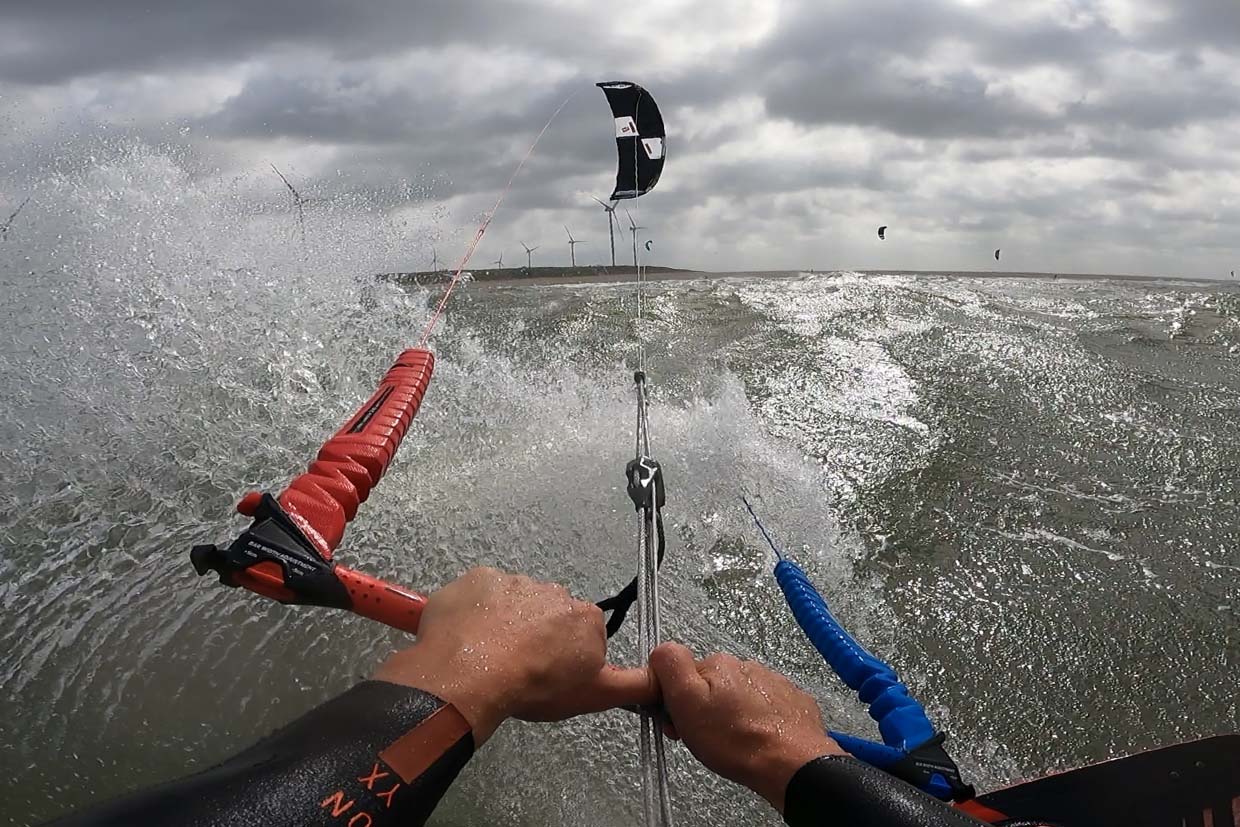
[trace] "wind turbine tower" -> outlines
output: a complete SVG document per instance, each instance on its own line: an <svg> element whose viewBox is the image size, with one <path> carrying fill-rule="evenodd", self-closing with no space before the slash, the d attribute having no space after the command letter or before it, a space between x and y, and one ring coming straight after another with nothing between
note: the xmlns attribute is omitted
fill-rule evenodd
<svg viewBox="0 0 1240 827"><path fill-rule="evenodd" d="M637 239L638 231L646 229L645 227L637 225L626 208L626 215L629 219L632 236L633 261L635 270L638 268Z"/></svg>
<svg viewBox="0 0 1240 827"><path fill-rule="evenodd" d="M570 249L570 257L571 265L575 268L575 247L576 245L584 242L580 240L576 240L572 235L568 227L565 224L565 229L568 236Z"/></svg>
<svg viewBox="0 0 1240 827"><path fill-rule="evenodd" d="M521 245L525 250L527 254L527 270L532 268L532 252L538 250L539 246L530 247L521 242Z"/></svg>
<svg viewBox="0 0 1240 827"><path fill-rule="evenodd" d="M609 233L611 256L611 264L614 269L616 265L614 230L614 222L618 221L614 214L617 204L614 200L610 205L595 197L592 197L604 210L607 214L609 226Z"/></svg>

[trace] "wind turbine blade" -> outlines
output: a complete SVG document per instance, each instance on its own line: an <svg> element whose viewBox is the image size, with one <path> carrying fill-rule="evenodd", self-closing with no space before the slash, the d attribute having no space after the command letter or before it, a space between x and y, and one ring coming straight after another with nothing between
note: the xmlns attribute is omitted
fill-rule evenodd
<svg viewBox="0 0 1240 827"><path fill-rule="evenodd" d="M300 201L300 195L283 174L277 169L273 163L270 165L273 170L279 177L293 195L295 201Z"/></svg>
<svg viewBox="0 0 1240 827"><path fill-rule="evenodd" d="M33 194L28 194L26 198L21 202L4 223L0 226L7 230L13 222L30 200Z"/></svg>
<svg viewBox="0 0 1240 827"><path fill-rule="evenodd" d="M630 226L635 229L637 226L630 213L626 207L625 213L629 220Z"/></svg>

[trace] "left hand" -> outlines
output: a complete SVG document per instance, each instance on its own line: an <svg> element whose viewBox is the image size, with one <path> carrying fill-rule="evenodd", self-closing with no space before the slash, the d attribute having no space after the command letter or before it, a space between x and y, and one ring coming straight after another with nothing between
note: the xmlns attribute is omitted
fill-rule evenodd
<svg viewBox="0 0 1240 827"><path fill-rule="evenodd" d="M657 702L657 690L646 668L623 669L607 664L605 623L602 611L596 605L572 598L564 587L486 568L474 568L431 595L421 617L417 644L390 657L376 673L374 678L426 690L451 703L470 722L477 747L509 716L531 721L554 721L626 705L645 705Z"/></svg>

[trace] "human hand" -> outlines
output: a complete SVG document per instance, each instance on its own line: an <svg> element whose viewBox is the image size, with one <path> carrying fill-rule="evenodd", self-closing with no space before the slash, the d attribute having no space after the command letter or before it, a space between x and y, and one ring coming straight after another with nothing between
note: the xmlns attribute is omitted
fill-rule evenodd
<svg viewBox="0 0 1240 827"><path fill-rule="evenodd" d="M786 788L796 772L809 761L830 754L844 755L842 748L826 735L817 701L781 675L757 663L718 653L696 662L690 650L678 643L663 643L650 654L650 667L661 690L664 707L671 722L666 734L682 741L709 770L758 792L782 813Z"/></svg>
<svg viewBox="0 0 1240 827"><path fill-rule="evenodd" d="M595 605L572 598L564 587L486 568L475 568L433 593L423 611L416 645L391 656L376 673L376 679L423 689L453 704L471 725L476 746L480 746L507 717L527 720L555 721L625 705L654 704L658 695L646 668L620 669L607 663L605 622L602 611Z"/></svg>

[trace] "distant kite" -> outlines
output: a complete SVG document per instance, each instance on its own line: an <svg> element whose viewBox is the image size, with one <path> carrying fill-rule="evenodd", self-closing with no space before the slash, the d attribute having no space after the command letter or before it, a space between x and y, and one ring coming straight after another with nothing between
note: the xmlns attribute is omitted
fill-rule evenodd
<svg viewBox="0 0 1240 827"><path fill-rule="evenodd" d="M994 255L995 260L999 262L1000 258L1001 249L996 249Z"/></svg>
<svg viewBox="0 0 1240 827"><path fill-rule="evenodd" d="M645 249L648 253L651 249L652 243L652 240L647 240L645 243Z"/></svg>
<svg viewBox="0 0 1240 827"><path fill-rule="evenodd" d="M878 227L878 236L881 240L885 240L885 233L887 229L886 225Z"/></svg>

